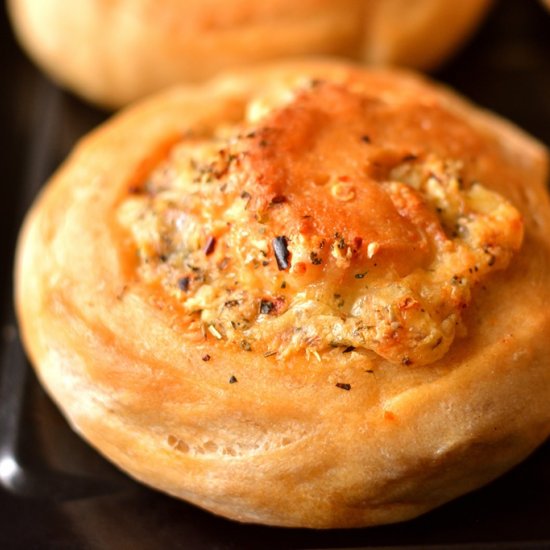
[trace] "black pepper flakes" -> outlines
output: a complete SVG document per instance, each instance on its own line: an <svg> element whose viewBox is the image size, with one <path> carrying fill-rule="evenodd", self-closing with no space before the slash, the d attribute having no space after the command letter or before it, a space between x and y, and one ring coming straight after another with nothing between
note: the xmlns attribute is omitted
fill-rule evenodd
<svg viewBox="0 0 550 550"><path fill-rule="evenodd" d="M268 300L261 300L260 305L260 314L270 314L273 310L275 307L274 303Z"/></svg>
<svg viewBox="0 0 550 550"><path fill-rule="evenodd" d="M346 391L350 391L351 389L351 384L347 383L336 383L335 386Z"/></svg>
<svg viewBox="0 0 550 550"><path fill-rule="evenodd" d="M214 252L216 244L216 238L213 236L209 236L206 243L204 250L204 254L207 256L212 254Z"/></svg>
<svg viewBox="0 0 550 550"><path fill-rule="evenodd" d="M322 264L322 260L323 261L315 251L312 251L310 254L310 260L313 265L318 265Z"/></svg>
<svg viewBox="0 0 550 550"><path fill-rule="evenodd" d="M190 277L182 277L178 279L177 284L179 289L185 292L189 290L190 281Z"/></svg>
<svg viewBox="0 0 550 550"><path fill-rule="evenodd" d="M246 191L242 191L240 195L240 198L245 199L250 199L251 197L250 193Z"/></svg>
<svg viewBox="0 0 550 550"><path fill-rule="evenodd" d="M340 294L333 294L333 298L335 299L337 307L340 308L341 308L345 305L345 301Z"/></svg>
<svg viewBox="0 0 550 550"><path fill-rule="evenodd" d="M212 357L208 354L204 354L206 355L202 356L202 360L206 362L208 362L211 358Z"/></svg>
<svg viewBox="0 0 550 550"><path fill-rule="evenodd" d="M368 271L366 271L362 273L358 273L354 275L354 278L357 279L363 279L368 273Z"/></svg>
<svg viewBox="0 0 550 550"><path fill-rule="evenodd" d="M404 356L401 361L402 364L408 366L412 364L412 362L408 356Z"/></svg>
<svg viewBox="0 0 550 550"><path fill-rule="evenodd" d="M361 137L361 141L363 141L365 143L371 143L371 140L369 136L367 135L362 135Z"/></svg>
<svg viewBox="0 0 550 550"><path fill-rule="evenodd" d="M350 345L345 348L342 353L350 353L356 349L354 346Z"/></svg>
<svg viewBox="0 0 550 550"><path fill-rule="evenodd" d="M346 244L345 239L341 236L339 232L336 232L334 235L335 240L337 241L337 245L338 249L342 250L346 248L347 245Z"/></svg>
<svg viewBox="0 0 550 550"><path fill-rule="evenodd" d="M283 270L289 269L290 265L290 253L288 249L288 239L284 236L276 236L272 241L272 245L277 263L278 269Z"/></svg>
<svg viewBox="0 0 550 550"><path fill-rule="evenodd" d="M237 378L233 375L229 378L229 383L232 384L236 383L238 382Z"/></svg>

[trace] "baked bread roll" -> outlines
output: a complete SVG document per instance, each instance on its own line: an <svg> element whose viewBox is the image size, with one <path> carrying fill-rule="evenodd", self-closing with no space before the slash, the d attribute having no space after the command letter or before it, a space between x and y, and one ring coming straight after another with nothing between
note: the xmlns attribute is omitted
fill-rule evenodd
<svg viewBox="0 0 550 550"><path fill-rule="evenodd" d="M22 336L40 379L75 429L109 459L138 480L218 514L244 522L321 528L365 526L409 519L491 480L526 457L550 433L550 206L545 187L548 166L545 148L510 124L467 103L451 92L410 73L367 69L322 60L276 64L228 75L200 86L178 87L129 108L84 139L40 195L25 222L18 248L16 298Z"/></svg>
<svg viewBox="0 0 550 550"><path fill-rule="evenodd" d="M36 62L59 82L91 101L110 107L118 107L144 95L180 81L197 82L213 76L221 69L285 56L311 54L345 55L375 63L404 64L423 69L432 68L452 53L473 30L488 9L491 0L464 0L457 2L434 0L305 0L233 0L227 3L216 0L122 0L113 1L94 0L9 0L8 4L14 25L21 42Z"/></svg>

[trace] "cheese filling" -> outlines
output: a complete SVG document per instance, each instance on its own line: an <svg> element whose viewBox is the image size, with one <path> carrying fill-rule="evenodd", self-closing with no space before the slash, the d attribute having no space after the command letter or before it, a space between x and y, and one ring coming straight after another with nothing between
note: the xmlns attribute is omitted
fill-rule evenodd
<svg viewBox="0 0 550 550"><path fill-rule="evenodd" d="M281 106L260 109L254 104L243 122L210 135L187 137L174 147L138 190L132 189L119 208L119 220L131 233L139 257L139 276L148 283L159 285L190 314L190 330L202 331L205 337L227 341L246 350L284 358L300 352L320 360L333 348L380 356L391 362L406 365L426 365L443 357L456 337L464 333L462 313L472 300L472 291L494 271L505 269L523 241L522 215L503 197L467 176L461 160L433 152L421 144L414 148L401 144L378 123L388 109L381 100L330 83L317 83L296 90Z"/></svg>

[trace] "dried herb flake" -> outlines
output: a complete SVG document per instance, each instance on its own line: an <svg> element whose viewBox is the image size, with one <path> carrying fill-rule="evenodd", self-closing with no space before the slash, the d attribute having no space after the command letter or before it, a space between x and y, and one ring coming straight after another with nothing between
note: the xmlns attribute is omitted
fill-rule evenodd
<svg viewBox="0 0 550 550"><path fill-rule="evenodd" d="M252 351L252 348L250 343L246 340L242 340L240 344L242 350L243 349L245 351Z"/></svg>

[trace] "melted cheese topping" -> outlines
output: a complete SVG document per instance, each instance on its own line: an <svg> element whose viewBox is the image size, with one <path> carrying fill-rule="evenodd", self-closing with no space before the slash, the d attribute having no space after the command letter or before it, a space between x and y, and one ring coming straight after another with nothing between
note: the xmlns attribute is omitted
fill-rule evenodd
<svg viewBox="0 0 550 550"><path fill-rule="evenodd" d="M270 103L252 102L242 124L222 129L214 135L189 137L176 145L139 190L128 196L120 207L119 220L131 233L139 254L139 276L149 283L161 285L190 314L190 330L201 331L207 337L230 341L243 348L281 357L300 352L319 358L333 347L378 355L394 363L426 365L444 356L456 336L462 333L461 314L471 301L473 288L496 270L505 269L522 241L522 216L508 201L473 178L470 171L438 141L438 134L426 133L422 141L395 122L395 107L376 97L335 84L315 82ZM423 124L430 128L444 117L457 137L461 125L436 105L419 107Z"/></svg>

